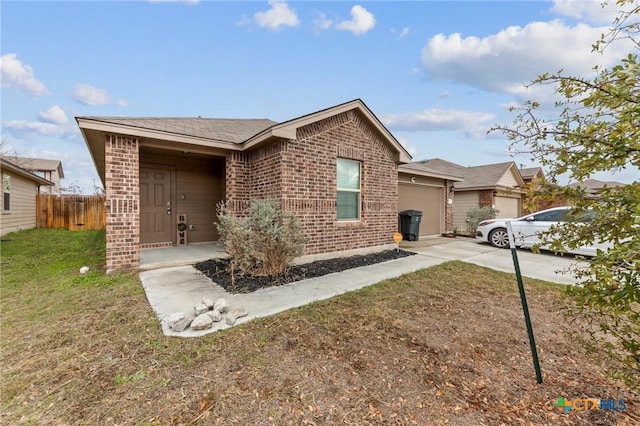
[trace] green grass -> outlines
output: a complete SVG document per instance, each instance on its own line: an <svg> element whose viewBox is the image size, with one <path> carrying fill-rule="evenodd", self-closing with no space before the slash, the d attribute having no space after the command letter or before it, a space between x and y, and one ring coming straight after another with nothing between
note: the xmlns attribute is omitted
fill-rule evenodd
<svg viewBox="0 0 640 426"><path fill-rule="evenodd" d="M131 425L206 424L439 424L513 424L519 421L531 424L634 424L633 413L577 413L565 418L551 406L557 395L624 398L631 408L640 404L637 394L599 374L600 367L595 359L585 354L563 333L564 321L558 310L566 301L559 286L533 280L525 280L536 337L539 345L545 385L535 385L515 276L459 262L451 262L382 282L373 286L198 338L165 337L136 274L104 274L105 232L38 229L11 234L1 245L0 294L0 376L0 424L68 425L121 424ZM515 394L527 404L510 405ZM83 265L91 268L84 276L78 272Z"/></svg>

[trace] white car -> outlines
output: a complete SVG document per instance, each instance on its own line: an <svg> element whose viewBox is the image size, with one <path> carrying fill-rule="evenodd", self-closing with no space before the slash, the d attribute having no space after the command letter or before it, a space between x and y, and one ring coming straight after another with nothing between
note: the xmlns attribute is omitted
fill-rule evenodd
<svg viewBox="0 0 640 426"><path fill-rule="evenodd" d="M480 222L476 234L476 239L489 243L495 247L502 248L509 248L509 243L506 225L506 221L511 221L516 246L522 248L529 248L541 242L539 234L550 230L552 226L569 220L586 222L592 219L588 211L577 215L572 211L571 207L556 207L513 219L493 219ZM579 247L574 249L567 249L567 253L588 256L595 256L597 249L606 250L611 245L595 242L591 245ZM541 246L540 248L544 249L549 247Z"/></svg>

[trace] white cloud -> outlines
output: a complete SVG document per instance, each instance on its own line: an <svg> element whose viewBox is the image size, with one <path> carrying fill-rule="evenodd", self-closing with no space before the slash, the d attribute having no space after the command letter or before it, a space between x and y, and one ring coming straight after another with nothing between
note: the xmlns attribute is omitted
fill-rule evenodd
<svg viewBox="0 0 640 426"><path fill-rule="evenodd" d="M295 11L288 6L286 2L278 0L270 0L268 4L272 7L265 12L258 12L254 14L254 21L261 27L277 30L283 26L288 26L293 27L298 26L300 22Z"/></svg>
<svg viewBox="0 0 640 426"><path fill-rule="evenodd" d="M86 83L79 83L75 85L72 95L73 99L85 105L93 106L108 105L126 106L127 104L125 100L121 100L113 101L111 97L106 90L98 88Z"/></svg>
<svg viewBox="0 0 640 426"><path fill-rule="evenodd" d="M319 32L327 30L331 28L333 24L333 20L327 18L326 14L318 11L314 11L315 17L313 21L313 28L315 32Z"/></svg>
<svg viewBox="0 0 640 426"><path fill-rule="evenodd" d="M346 20L341 22L336 25L337 29L348 31L357 36L362 35L375 27L375 18L373 14L369 12L363 7L359 5L354 5L351 10L351 20Z"/></svg>
<svg viewBox="0 0 640 426"><path fill-rule="evenodd" d="M17 120L12 120L3 123L3 127L4 127L13 133L18 135L25 134L35 134L43 136L51 136L60 137L65 134L65 129L61 126L57 124L41 122L39 121Z"/></svg>
<svg viewBox="0 0 640 426"><path fill-rule="evenodd" d="M79 131L75 123L69 123L65 111L57 105L54 105L47 110L39 113L37 121L31 120L11 120L2 123L3 130L5 130L19 138L28 137L33 135L69 139L77 139L79 135Z"/></svg>
<svg viewBox="0 0 640 426"><path fill-rule="evenodd" d="M550 11L559 15L587 21L598 24L605 24L613 22L616 17L623 6L617 5L615 1L610 1L602 8L602 0L555 0ZM627 9L633 5L627 5Z"/></svg>
<svg viewBox="0 0 640 426"><path fill-rule="evenodd" d="M399 136L398 141L406 150L412 157L415 157L418 151L417 147L411 143L408 139Z"/></svg>
<svg viewBox="0 0 640 426"><path fill-rule="evenodd" d="M23 64L17 57L17 53L11 53L0 56L0 66L2 85L4 87L15 87L26 91L37 96L49 94L45 86L45 84L35 78L33 70L31 66Z"/></svg>
<svg viewBox="0 0 640 426"><path fill-rule="evenodd" d="M395 131L407 131L411 132L424 131L462 131L467 137L485 137L486 132L491 125L487 123L495 119L493 114L450 109L427 109L429 110L417 111L400 114L390 114L383 116L381 120L386 126Z"/></svg>
<svg viewBox="0 0 640 426"><path fill-rule="evenodd" d="M42 122L61 125L67 124L68 120L64 111L58 105L54 105L46 111L39 113L39 117Z"/></svg>
<svg viewBox="0 0 640 426"><path fill-rule="evenodd" d="M410 31L410 28L408 27L404 27L400 30L399 31L394 28L393 27L390 31L394 34L396 34L398 35L398 39L402 39L409 35Z"/></svg>
<svg viewBox="0 0 640 426"><path fill-rule="evenodd" d="M595 64L610 65L624 54L624 43L613 45L601 55L590 52L594 42L606 28L596 28L581 24L571 27L558 20L549 22L533 22L524 27L509 27L495 34L482 38L472 36L463 37L458 33L449 35L439 34L431 38L422 51L422 63L428 77L435 80L447 80L472 86L487 91L509 93L521 96L528 92L524 86L539 75L546 72L555 72L563 69L566 74L583 75L591 73Z"/></svg>

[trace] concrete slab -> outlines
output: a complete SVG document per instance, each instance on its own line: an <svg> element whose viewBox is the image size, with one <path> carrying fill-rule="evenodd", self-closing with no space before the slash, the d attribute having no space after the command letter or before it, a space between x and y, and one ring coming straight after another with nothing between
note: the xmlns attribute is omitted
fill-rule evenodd
<svg viewBox="0 0 640 426"><path fill-rule="evenodd" d="M265 288L249 294L233 294L229 293L191 266L172 267L140 272L140 278L149 302L161 323L164 334L170 336L197 337L231 327L223 320L217 323L210 329L197 331L189 329L179 333L169 329L165 320L169 315L180 312L193 318L193 308L205 297L215 300L225 298L230 308L245 308L250 314L237 320L236 325L261 317L269 316L286 310L355 290L404 274L413 272L451 260L459 260L506 272L513 273L514 269L510 250L498 249L470 239L457 239L441 238L442 244L435 244L432 239L403 249L414 251L417 255L363 267L276 287ZM548 254L537 254L524 250L518 250L519 265L524 276L565 284L575 284L572 276L558 272L580 262L572 257L565 257Z"/></svg>
<svg viewBox="0 0 640 426"><path fill-rule="evenodd" d="M199 262L215 258L227 257L223 245L217 242L212 243L198 244L193 245L159 248L142 249L140 252L140 269L141 271L172 267L177 266L192 265Z"/></svg>

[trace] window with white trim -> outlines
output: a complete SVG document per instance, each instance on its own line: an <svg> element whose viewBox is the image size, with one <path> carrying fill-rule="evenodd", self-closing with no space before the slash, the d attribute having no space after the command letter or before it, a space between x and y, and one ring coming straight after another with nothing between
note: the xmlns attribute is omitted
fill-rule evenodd
<svg viewBox="0 0 640 426"><path fill-rule="evenodd" d="M361 188L361 163L358 161L339 158L337 160L337 220L360 220Z"/></svg>
<svg viewBox="0 0 640 426"><path fill-rule="evenodd" d="M8 212L10 211L10 207L11 181L11 177L8 175L4 175L2 176L3 194L3 210L4 212Z"/></svg>

